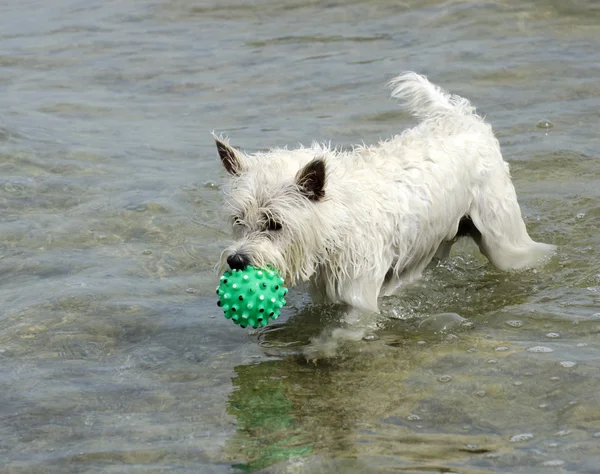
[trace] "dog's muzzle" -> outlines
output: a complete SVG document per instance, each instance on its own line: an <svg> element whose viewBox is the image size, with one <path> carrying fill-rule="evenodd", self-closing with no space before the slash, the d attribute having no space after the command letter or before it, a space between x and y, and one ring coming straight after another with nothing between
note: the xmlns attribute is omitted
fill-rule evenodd
<svg viewBox="0 0 600 474"><path fill-rule="evenodd" d="M237 253L230 255L227 259L227 263L232 270L244 270L250 263L248 256L242 253Z"/></svg>

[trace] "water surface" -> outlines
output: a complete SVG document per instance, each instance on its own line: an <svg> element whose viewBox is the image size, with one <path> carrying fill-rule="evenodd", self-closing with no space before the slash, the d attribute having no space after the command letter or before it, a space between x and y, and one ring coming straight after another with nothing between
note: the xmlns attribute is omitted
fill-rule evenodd
<svg viewBox="0 0 600 474"><path fill-rule="evenodd" d="M600 460L600 252L600 133L600 6L594 1L349 1L345 2L148 0L100 2L53 0L0 5L0 371L0 453L6 472L328 472L595 473ZM339 326L339 309L312 305L303 290L292 291L284 318L261 331L245 331L223 319L216 305L214 264L231 237L219 211L224 177L209 131L223 132L247 151L323 140L342 147L389 137L415 122L389 98L385 83L403 70L418 70L452 91L469 97L494 127L512 171L527 224L534 239L559 245L559 254L543 269L514 274L495 271L468 242L456 247L450 259L400 296L382 301L384 321L370 340L345 345L337 358L312 366L300 356L311 336ZM437 313L455 313L434 321Z"/></svg>

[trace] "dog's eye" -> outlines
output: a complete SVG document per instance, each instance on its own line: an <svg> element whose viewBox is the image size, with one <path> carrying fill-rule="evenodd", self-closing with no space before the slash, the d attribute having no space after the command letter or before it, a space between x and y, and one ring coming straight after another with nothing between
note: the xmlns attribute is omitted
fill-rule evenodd
<svg viewBox="0 0 600 474"><path fill-rule="evenodd" d="M268 219L266 223L266 226L267 230L272 231L278 231L282 229L282 224L272 219Z"/></svg>
<svg viewBox="0 0 600 474"><path fill-rule="evenodd" d="M243 223L242 219L238 217L234 217L232 220L233 224L233 226L242 226L243 224Z"/></svg>

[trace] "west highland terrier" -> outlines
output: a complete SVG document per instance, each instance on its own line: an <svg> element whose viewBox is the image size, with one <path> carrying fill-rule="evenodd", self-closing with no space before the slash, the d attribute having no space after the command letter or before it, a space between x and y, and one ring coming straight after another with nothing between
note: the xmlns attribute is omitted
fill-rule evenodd
<svg viewBox="0 0 600 474"><path fill-rule="evenodd" d="M292 150L282 149L247 155L230 146L226 140L215 136L218 153L231 178L225 197L236 242L222 253L221 268L242 269L248 265L260 267L275 266L290 287L302 281L309 282L313 296L351 307L355 315L364 312L378 312L378 297L399 293L404 285L417 279L434 258L445 258L458 237L470 236L494 266L503 270L531 267L545 262L554 251L554 246L533 241L527 233L510 175L493 132L466 99L446 92L416 73L408 72L391 81L392 97L404 103L412 114L421 120L419 125L375 146L356 145L351 151L343 151L317 144Z"/></svg>

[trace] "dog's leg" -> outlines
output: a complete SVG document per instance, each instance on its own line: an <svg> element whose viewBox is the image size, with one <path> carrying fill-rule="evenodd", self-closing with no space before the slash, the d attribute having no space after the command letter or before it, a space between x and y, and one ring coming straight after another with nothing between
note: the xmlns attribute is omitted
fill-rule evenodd
<svg viewBox="0 0 600 474"><path fill-rule="evenodd" d="M448 240L442 240L433 257L433 260L436 264L440 261L446 260L449 256L453 245L462 237L471 237L479 246L481 241L481 234L475 226L469 216L463 216L457 224L455 236Z"/></svg>
<svg viewBox="0 0 600 474"><path fill-rule="evenodd" d="M439 261L445 260L449 257L452 246L455 242L455 240L451 240L447 241L443 241L438 248L433 258Z"/></svg>
<svg viewBox="0 0 600 474"><path fill-rule="evenodd" d="M396 295L400 293L403 287L421 278L424 271L433 260L438 253L447 251L449 254L449 249L453 242L449 241L440 244L424 251L403 268L392 267L388 272L382 286L381 295L386 296ZM447 249L442 246L447 243L449 244Z"/></svg>
<svg viewBox="0 0 600 474"><path fill-rule="evenodd" d="M332 330L324 330L317 336L311 339L310 344L304 348L303 353L307 361L312 362L316 364L319 360L330 359L339 355L341 346L348 343L360 341L371 331L377 328L377 320L382 316L378 313L364 309L354 308L349 308L342 321L342 327L338 327Z"/></svg>
<svg viewBox="0 0 600 474"><path fill-rule="evenodd" d="M555 246L533 241L528 234L522 217L515 190L508 173L508 165L505 163L505 169L493 174L493 178L482 184L475 196L469 213L475 229L471 233L483 254L498 268L502 270L526 268L540 264L547 260L555 251Z"/></svg>
<svg viewBox="0 0 600 474"><path fill-rule="evenodd" d="M330 295L330 300L349 306L339 327L332 330L327 329L317 336L311 339L311 343L304 349L304 355L308 361L316 362L321 359L334 358L339 352L340 346L347 342L360 341L369 331L375 329L376 321L379 316L378 303L377 301L384 278L383 274L380 278L370 277L365 277L338 282L329 282L328 288L337 290L336 295Z"/></svg>

